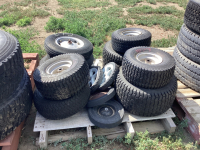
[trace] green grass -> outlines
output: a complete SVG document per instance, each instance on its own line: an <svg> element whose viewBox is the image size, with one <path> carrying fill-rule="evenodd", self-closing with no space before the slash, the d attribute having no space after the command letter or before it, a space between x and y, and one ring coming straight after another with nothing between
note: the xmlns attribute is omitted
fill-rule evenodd
<svg viewBox="0 0 200 150"><path fill-rule="evenodd" d="M177 10L174 6L161 6L155 9L152 8L152 7L145 5L141 7L135 7L128 9L129 14L130 18L131 16L135 16L136 14L138 15L153 14L166 14L175 16L179 18L183 18L184 16L184 11Z"/></svg>
<svg viewBox="0 0 200 150"><path fill-rule="evenodd" d="M166 3L171 2L172 3L176 3L181 7L186 8L187 4L189 0L154 0L157 2L162 2Z"/></svg>
<svg viewBox="0 0 200 150"><path fill-rule="evenodd" d="M152 41L151 46L152 47L158 47L156 48L162 47L166 47L164 48L169 47L171 47L176 45L177 41L177 36L172 36L174 37L168 37L167 39L163 38L164 39L156 40Z"/></svg>
<svg viewBox="0 0 200 150"><path fill-rule="evenodd" d="M104 42L106 42L106 36L110 36L113 31L118 29L121 28L125 28L126 26L127 20L123 18L118 18L121 17L123 13L122 8L112 7L110 7L112 8L93 11L89 10L77 12L75 11L67 11L63 12L64 16L64 18L59 18L51 17L49 21L47 23L45 27L46 31L61 32L71 33L76 34L83 36L89 40L91 41L95 48L94 49L94 56L97 57L101 54L101 50L103 46Z"/></svg>
<svg viewBox="0 0 200 150"><path fill-rule="evenodd" d="M118 4L124 7L125 6L132 7L130 6L135 6L136 4L141 2L145 0L116 0L114 1L118 2Z"/></svg>
<svg viewBox="0 0 200 150"><path fill-rule="evenodd" d="M32 20L33 19L25 16L24 18L23 18L18 21L17 22L16 24L21 27L23 27L29 25L30 25L30 24Z"/></svg>
<svg viewBox="0 0 200 150"><path fill-rule="evenodd" d="M46 53L42 47L35 41L30 41L32 37L38 34L34 28L28 28L26 29L16 30L6 29L4 30L10 33L16 37L17 38L19 42L23 53L38 53L41 59Z"/></svg>
<svg viewBox="0 0 200 150"><path fill-rule="evenodd" d="M34 6L39 6L48 4L48 0L23 0L20 2L15 2L13 3L17 6L25 6L25 7L31 4Z"/></svg>
<svg viewBox="0 0 200 150"><path fill-rule="evenodd" d="M99 0L101 1L93 0L58 0L59 4L65 7L66 8L74 8L78 9L89 8L101 7L110 5L110 4L109 0Z"/></svg>

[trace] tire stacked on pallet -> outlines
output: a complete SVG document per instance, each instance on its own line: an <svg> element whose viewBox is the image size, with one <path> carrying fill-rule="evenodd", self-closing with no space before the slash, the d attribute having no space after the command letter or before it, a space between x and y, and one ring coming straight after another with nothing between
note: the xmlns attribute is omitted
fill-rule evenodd
<svg viewBox="0 0 200 150"><path fill-rule="evenodd" d="M132 48L126 51L123 58L122 65L116 80L116 91L117 95L116 96L119 102L123 105L124 109L131 113L135 115L142 116L147 116L147 117L159 115L167 111L172 105L174 101L177 88L177 81L174 75L175 61L173 57L167 53L161 50L155 48L145 47L135 47L137 48Z"/></svg>
<svg viewBox="0 0 200 150"><path fill-rule="evenodd" d="M194 0L190 0L187 6L184 18L184 23L186 24L183 24L179 33L178 39L177 42L177 46L174 51L173 55L175 59L176 63L175 75L181 82L197 92L200 92L200 70L199 72L200 64L200 1Z"/></svg>
<svg viewBox="0 0 200 150"><path fill-rule="evenodd" d="M33 75L34 79L37 89L34 94L34 102L35 106L40 114L45 118L54 120L63 119L71 116L79 111L84 108L88 101L90 96L90 88L88 83L89 81L89 68L87 63L82 55L71 53L67 54L63 54L49 59L43 63L35 70Z"/></svg>
<svg viewBox="0 0 200 150"><path fill-rule="evenodd" d="M24 121L28 114L31 108L32 104L32 97L33 95L29 76L28 75L25 68L24 69L24 64L23 60L22 53L19 42L18 41L15 37L8 33L0 30L0 79L1 77L0 84L0 140L4 139L7 136L14 131L16 127L17 127Z"/></svg>
<svg viewBox="0 0 200 150"><path fill-rule="evenodd" d="M151 33L148 31L143 29L137 28L125 28L114 31L112 34L111 41L108 41L105 45L103 51L103 65L104 65L110 62L114 62L118 65L121 66L124 53L129 49L134 47L141 46L150 46L151 42Z"/></svg>
<svg viewBox="0 0 200 150"><path fill-rule="evenodd" d="M92 53L93 53L93 46L91 42L85 38L81 36L75 34L65 33L58 33L49 36L45 39L44 46L47 53L47 55L43 58L41 59L40 64L41 64L50 58L63 54L70 53L77 53L83 56L90 67L93 63L94 57Z"/></svg>

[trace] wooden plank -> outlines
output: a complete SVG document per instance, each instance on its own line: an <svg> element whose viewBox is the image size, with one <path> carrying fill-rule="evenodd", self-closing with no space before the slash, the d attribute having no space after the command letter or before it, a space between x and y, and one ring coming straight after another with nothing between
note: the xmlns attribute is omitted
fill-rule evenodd
<svg viewBox="0 0 200 150"><path fill-rule="evenodd" d="M200 114L200 106L190 106L186 107L186 110L189 112L187 113L194 114Z"/></svg>
<svg viewBox="0 0 200 150"><path fill-rule="evenodd" d="M190 114L198 124L200 124L200 114ZM200 126L200 125L199 125L199 126Z"/></svg>
<svg viewBox="0 0 200 150"><path fill-rule="evenodd" d="M187 107L192 106L199 106L200 108L200 99L190 100L185 99L185 100L180 101L180 104L181 102L183 106L187 108ZM199 109L199 111L200 111L200 110Z"/></svg>
<svg viewBox="0 0 200 150"><path fill-rule="evenodd" d="M38 53L23 53L22 56L23 54L23 59L31 59L38 60L36 59L40 60L39 59Z"/></svg>
<svg viewBox="0 0 200 150"><path fill-rule="evenodd" d="M92 133L91 126L88 126L87 129L87 134L88 144L92 144Z"/></svg>
<svg viewBox="0 0 200 150"><path fill-rule="evenodd" d="M170 118L164 118L166 119L162 119L161 121L166 130L170 133L171 133L175 132L176 126L172 119Z"/></svg>
<svg viewBox="0 0 200 150"><path fill-rule="evenodd" d="M39 144L40 148L47 148L47 146L48 142L47 144L48 138L48 131L41 131L40 134L39 140Z"/></svg>
<svg viewBox="0 0 200 150"><path fill-rule="evenodd" d="M159 133L163 131L165 131L165 129L162 124L160 120L155 120L153 121L137 122L132 123L133 126L135 131L138 132L145 132L146 130L151 134Z"/></svg>
<svg viewBox="0 0 200 150"><path fill-rule="evenodd" d="M56 130L65 129L76 128L81 127L94 126L94 125L89 119L86 108L85 110L84 108L83 110L72 116L68 118L60 120L49 120L43 117L37 112L33 131L35 132L42 131ZM122 123L123 122L133 122L149 120L155 120L157 119L172 118L176 116L170 108L168 111L158 116L150 117L142 117L130 114L131 113L125 112Z"/></svg>
<svg viewBox="0 0 200 150"><path fill-rule="evenodd" d="M177 81L178 85L178 89L184 89L188 88L188 87L179 81Z"/></svg>
<svg viewBox="0 0 200 150"><path fill-rule="evenodd" d="M183 98L188 97L186 98L195 97L199 97L200 95L200 93L197 92L193 90L189 89L178 89L176 95L177 98Z"/></svg>
<svg viewBox="0 0 200 150"><path fill-rule="evenodd" d="M135 131L131 122L126 122L125 121L124 126L126 130L126 132L131 134L131 138L132 140L135 133Z"/></svg>

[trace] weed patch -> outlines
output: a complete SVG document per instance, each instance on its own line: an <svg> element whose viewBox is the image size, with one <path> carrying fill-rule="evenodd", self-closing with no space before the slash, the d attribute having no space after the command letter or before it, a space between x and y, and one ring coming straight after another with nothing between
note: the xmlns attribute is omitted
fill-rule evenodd
<svg viewBox="0 0 200 150"><path fill-rule="evenodd" d="M177 36L173 36L175 37L168 37L167 39L163 38L164 39L156 40L152 41L151 46L152 47L158 47L156 48L163 47L171 47L175 45L176 45L177 41Z"/></svg>
<svg viewBox="0 0 200 150"><path fill-rule="evenodd" d="M17 22L16 24L21 27L23 27L29 25L31 23L32 19L28 17L25 17L23 18L18 21Z"/></svg>
<svg viewBox="0 0 200 150"><path fill-rule="evenodd" d="M20 44L21 49L23 53L38 53L41 59L42 57L43 56L44 56L46 52L44 51L36 41L30 41L32 37L38 34L35 30L36 29L30 28L26 28L28 29L15 30L7 29L4 31L8 32L13 35L17 38Z"/></svg>

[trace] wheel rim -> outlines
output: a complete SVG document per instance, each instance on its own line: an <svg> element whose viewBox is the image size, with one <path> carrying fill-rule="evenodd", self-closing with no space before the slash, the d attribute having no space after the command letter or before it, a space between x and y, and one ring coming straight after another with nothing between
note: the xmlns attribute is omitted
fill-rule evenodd
<svg viewBox="0 0 200 150"><path fill-rule="evenodd" d="M130 31L126 31L122 32L122 35L131 36L137 36L142 34L142 32L135 30L128 30Z"/></svg>
<svg viewBox="0 0 200 150"><path fill-rule="evenodd" d="M106 66L102 69L103 73L103 77L101 85L102 84L105 82L108 81L108 80L110 77L114 69L114 68L113 64L109 64L105 65Z"/></svg>
<svg viewBox="0 0 200 150"><path fill-rule="evenodd" d="M159 64L163 61L162 57L161 57L158 55L152 52L141 52L136 55L136 59L141 62L146 64L153 65Z"/></svg>
<svg viewBox="0 0 200 150"><path fill-rule="evenodd" d="M111 106L103 105L105 106L101 106L98 110L98 113L100 116L109 117L113 116L115 112L113 108Z"/></svg>
<svg viewBox="0 0 200 150"><path fill-rule="evenodd" d="M91 87L94 83L96 79L97 75L97 71L99 71L95 68L91 68L89 72L90 77L89 86Z"/></svg>
<svg viewBox="0 0 200 150"><path fill-rule="evenodd" d="M62 37L57 38L55 41L55 43L61 47L71 49L78 49L84 46L84 42L81 40L77 38L73 37L62 36Z"/></svg>
<svg viewBox="0 0 200 150"><path fill-rule="evenodd" d="M69 69L72 65L73 64L72 61L68 60L70 61L59 61L49 65L46 69L46 73L49 74L55 74L60 73L64 71Z"/></svg>

